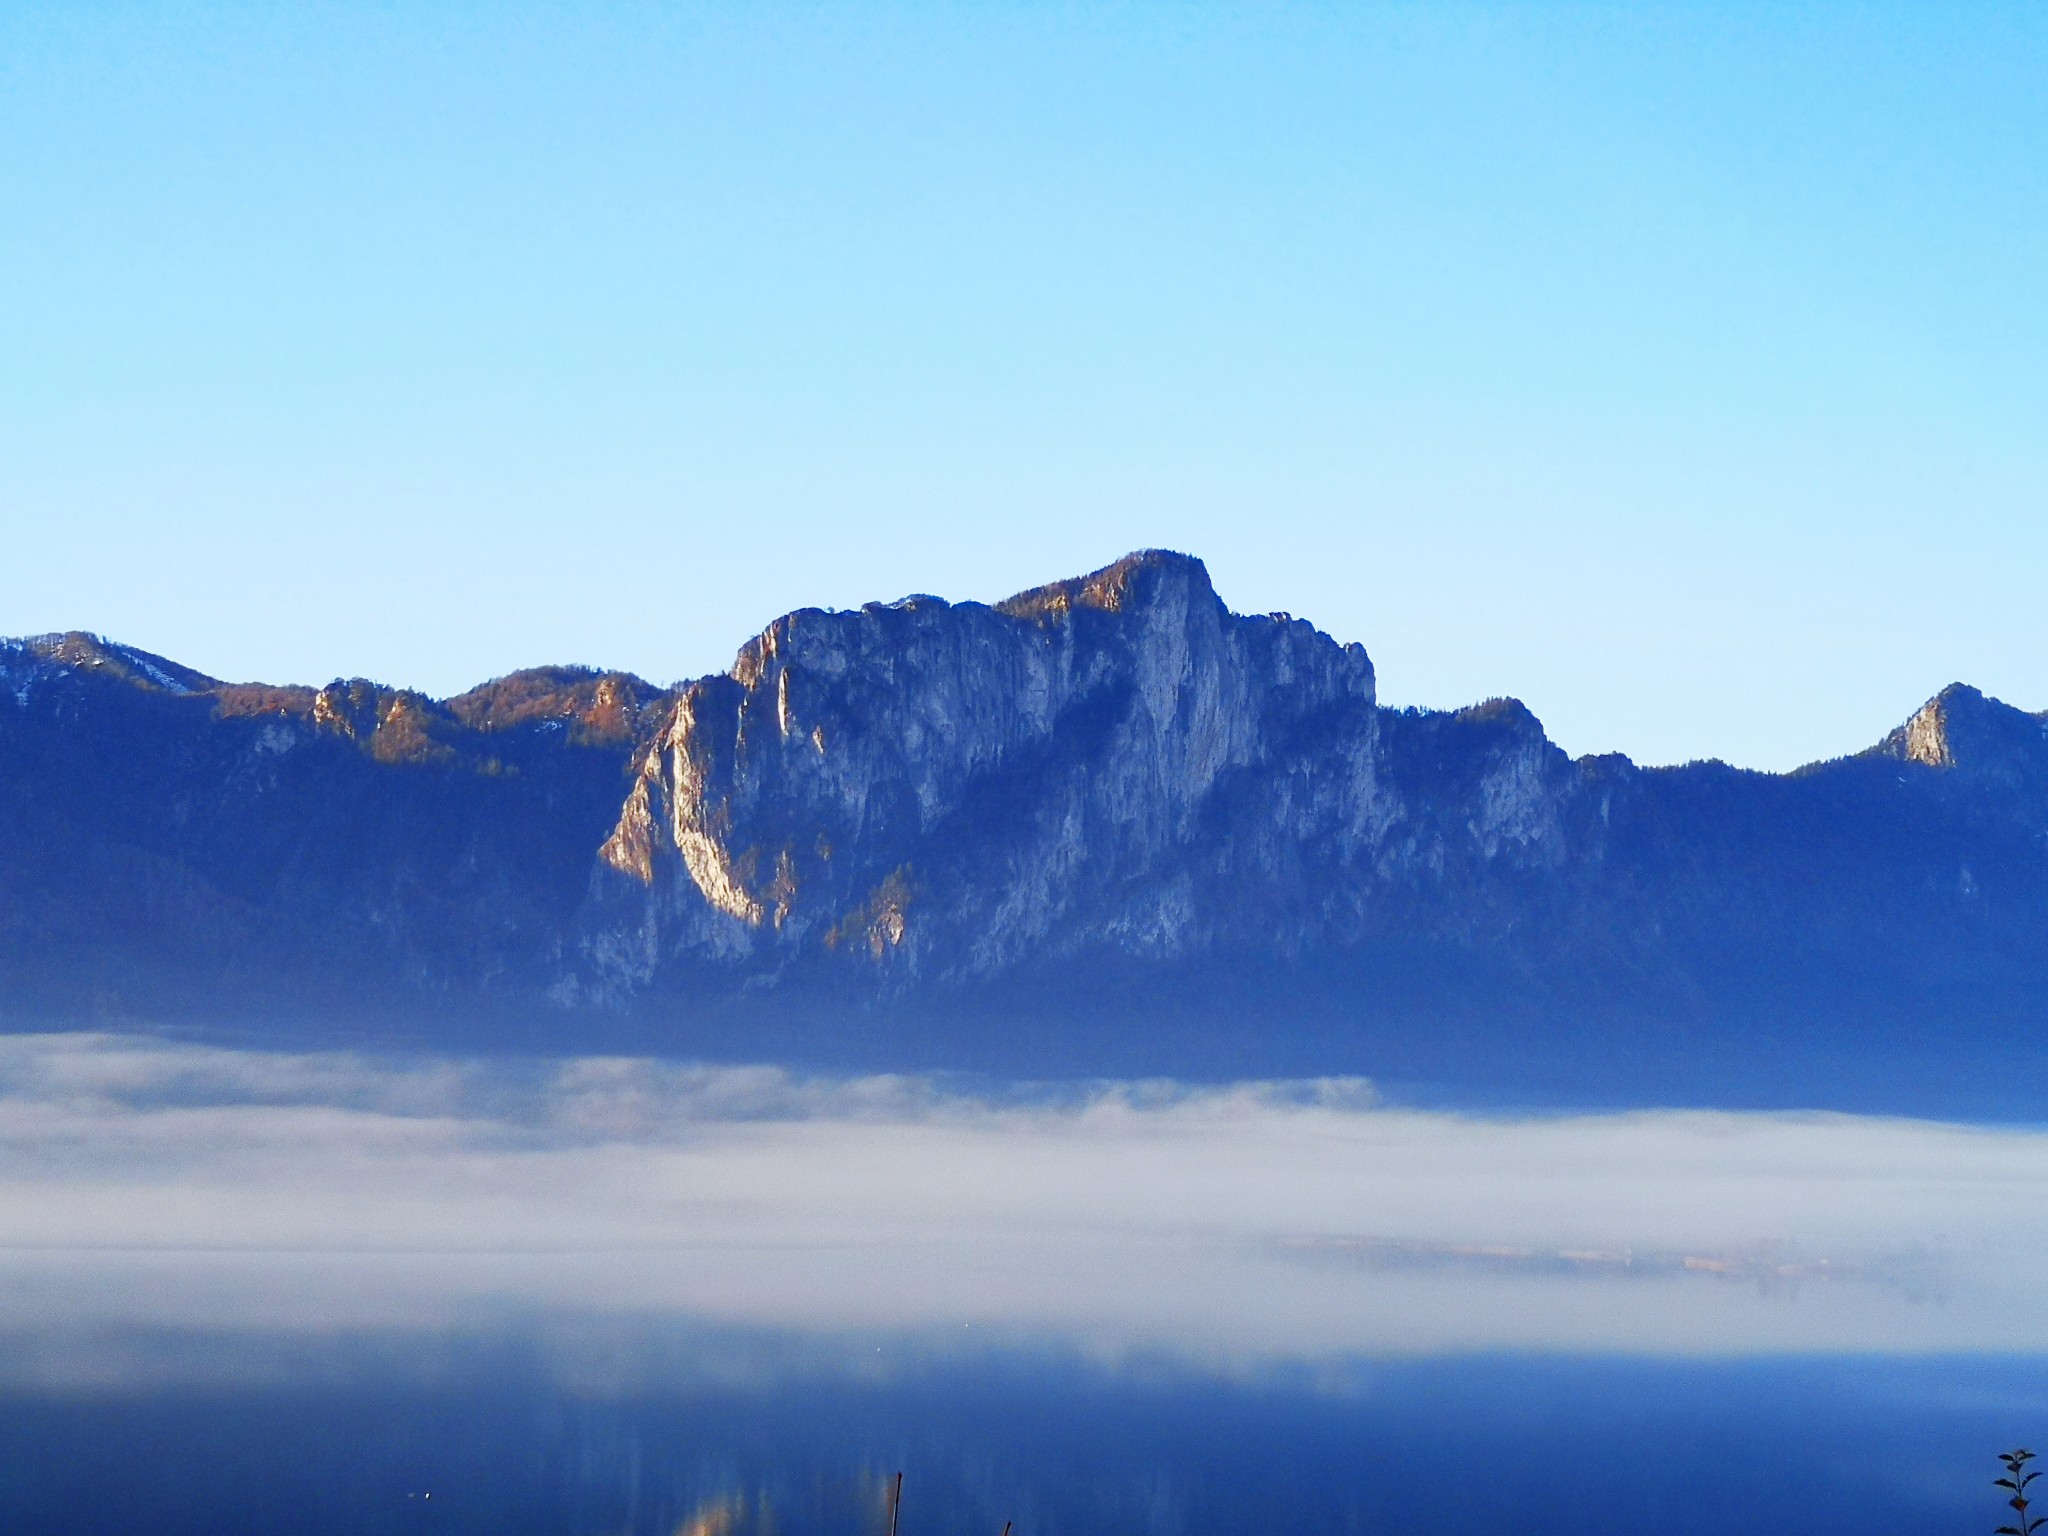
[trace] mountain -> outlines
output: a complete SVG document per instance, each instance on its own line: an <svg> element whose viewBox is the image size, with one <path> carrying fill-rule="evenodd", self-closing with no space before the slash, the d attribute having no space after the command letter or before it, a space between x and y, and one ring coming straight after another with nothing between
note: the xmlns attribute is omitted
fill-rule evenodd
<svg viewBox="0 0 2048 1536"><path fill-rule="evenodd" d="M75 634L0 645L0 1002L9 1025L194 1024L259 1036L678 1051L847 1065L1195 1076L1365 1072L1428 1092L1535 1102L1641 1100L2027 1109L2012 1066L2036 1060L2048 1021L2048 721L1955 685L1869 751L1784 775L1565 756L1514 700L1443 712L1381 708L1368 655L1288 616L1230 613L1197 560L1156 550L989 606L928 598L784 616L743 647L729 672L666 690L625 674L558 668L515 674L444 702L355 680L317 689L225 684L144 652Z"/></svg>

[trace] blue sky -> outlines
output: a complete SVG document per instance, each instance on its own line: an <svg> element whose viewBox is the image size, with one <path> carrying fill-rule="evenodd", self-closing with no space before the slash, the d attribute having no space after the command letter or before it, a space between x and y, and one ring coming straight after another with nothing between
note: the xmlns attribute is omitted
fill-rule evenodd
<svg viewBox="0 0 2048 1536"><path fill-rule="evenodd" d="M1200 553L1234 607L1291 610L1372 651L1389 702L1451 705L1502 692L1525 698L1568 749L1780 767L1864 745L1952 678L2048 708L2048 10L2033 6L1622 5L38 6L0 8L0 632L91 627L226 676L311 681L358 673L443 693L522 664L581 659L668 679L714 669L777 612L924 592L988 599L1155 544Z"/></svg>

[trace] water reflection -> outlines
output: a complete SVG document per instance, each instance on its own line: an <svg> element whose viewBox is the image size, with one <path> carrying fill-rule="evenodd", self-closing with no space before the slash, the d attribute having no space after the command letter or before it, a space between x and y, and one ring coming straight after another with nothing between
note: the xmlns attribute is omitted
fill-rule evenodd
<svg viewBox="0 0 2048 1536"><path fill-rule="evenodd" d="M1246 1530L1542 1533L1642 1529L1671 1533L1829 1529L1852 1507L1860 1530L1884 1533L1988 1529L1991 1452L2048 1426L2048 1373L2040 1360L1828 1358L1698 1362L1532 1356L1302 1362L1233 1381L1159 1357L1108 1364L1051 1348L908 1360L881 1374L853 1369L863 1341L838 1341L839 1365L764 1338L694 1342L727 1360L664 1383L655 1364L613 1377L626 1391L570 1386L548 1346L511 1336L435 1342L424 1362L389 1340L332 1341L338 1359L317 1362L299 1342L300 1379L0 1393L0 1520L7 1530L350 1533L423 1530L515 1536L883 1536L890 1475L907 1472L902 1536L994 1536L1011 1520L1018 1536L1200 1535ZM758 1351L751 1381L732 1362ZM676 1339L665 1358L679 1361L693 1345Z"/></svg>

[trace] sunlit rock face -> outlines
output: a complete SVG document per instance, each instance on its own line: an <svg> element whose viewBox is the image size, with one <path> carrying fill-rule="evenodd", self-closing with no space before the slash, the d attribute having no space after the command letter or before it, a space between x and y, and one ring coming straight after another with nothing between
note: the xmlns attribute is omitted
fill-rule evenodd
<svg viewBox="0 0 2048 1536"><path fill-rule="evenodd" d="M598 992L626 997L680 959L730 964L768 982L799 957L837 955L879 991L998 973L1021 962L1108 952L1148 961L1255 950L1278 957L1355 940L1374 926L1384 889L1490 865L1550 867L1567 855L1562 821L1579 779L1524 709L1507 702L1384 731L1368 655L1285 615L1231 614L1196 559L1146 551L1087 577L1026 592L993 607L920 597L852 612L798 611L745 646L729 673L689 685L645 759L611 839L583 951Z"/></svg>
<svg viewBox="0 0 2048 1536"><path fill-rule="evenodd" d="M2048 799L2048 716L2019 711L1963 684L1952 684L1918 710L1905 724L1888 735L1872 752L1933 768L1951 770L1964 781L1987 789L2015 791Z"/></svg>

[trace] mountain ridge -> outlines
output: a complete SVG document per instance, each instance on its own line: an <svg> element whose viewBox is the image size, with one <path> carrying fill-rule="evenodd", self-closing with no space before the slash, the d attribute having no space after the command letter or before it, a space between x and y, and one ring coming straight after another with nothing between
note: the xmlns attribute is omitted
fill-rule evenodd
<svg viewBox="0 0 2048 1536"><path fill-rule="evenodd" d="M1593 1082L1617 1051L1671 1084L1711 1058L1733 1073L1761 1041L1815 1062L1939 1062L1959 1084L1971 1049L2038 1040L2048 1003L2048 720L1952 684L1870 748L1786 774L1564 754L1514 699L1441 712L1381 706L1370 656L1290 616L1233 614L1192 556L1147 551L988 605L929 597L783 615L742 646L729 670L669 687L594 668L527 668L441 701L357 679L316 688L224 683L140 649L77 634L0 643L0 1013L10 1027L255 1018L273 1035L339 1027L432 1043L518 1038L549 1049L609 1038L657 1049L1070 1071L1366 1070L1453 1081L1500 1075Z"/></svg>

